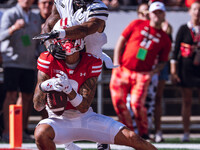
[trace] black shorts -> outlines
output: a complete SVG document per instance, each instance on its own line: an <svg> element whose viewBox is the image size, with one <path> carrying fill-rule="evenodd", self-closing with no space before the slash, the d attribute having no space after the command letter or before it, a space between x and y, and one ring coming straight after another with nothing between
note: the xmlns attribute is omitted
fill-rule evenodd
<svg viewBox="0 0 200 150"><path fill-rule="evenodd" d="M28 69L14 68L4 68L4 81L5 87L7 91L18 91L27 93L31 93L34 92L36 78L36 74L35 70Z"/></svg>

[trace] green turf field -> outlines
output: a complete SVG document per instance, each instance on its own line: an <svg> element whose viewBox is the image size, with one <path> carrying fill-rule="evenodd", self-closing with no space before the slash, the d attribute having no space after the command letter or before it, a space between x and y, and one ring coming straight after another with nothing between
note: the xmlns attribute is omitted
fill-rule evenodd
<svg viewBox="0 0 200 150"><path fill-rule="evenodd" d="M190 142L185 143L181 142L179 138L168 138L170 139L165 139L165 142L159 143L153 143L158 149L159 150L200 150L200 138L191 138ZM80 141L82 142L75 142L76 144L82 148L82 150L96 150L96 143L92 142L84 141ZM36 150L36 145L33 143L23 143L22 146L23 144L22 148L24 148ZM126 147L122 147L115 145L111 145L111 150L133 150L132 148ZM9 144L7 143L0 142L0 149L1 150L1 148L9 148ZM57 150L64 150L64 147L62 146L58 146Z"/></svg>

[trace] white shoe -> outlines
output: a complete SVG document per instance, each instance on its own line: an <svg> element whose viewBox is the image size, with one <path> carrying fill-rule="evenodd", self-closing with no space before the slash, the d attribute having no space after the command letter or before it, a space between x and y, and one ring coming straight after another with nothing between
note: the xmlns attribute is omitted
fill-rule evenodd
<svg viewBox="0 0 200 150"><path fill-rule="evenodd" d="M161 131L157 131L155 135L155 142L158 143L165 141L164 140L162 134L162 132Z"/></svg>
<svg viewBox="0 0 200 150"><path fill-rule="evenodd" d="M68 143L64 144L65 146L65 150L81 150L81 148L72 142L73 143Z"/></svg>
<svg viewBox="0 0 200 150"><path fill-rule="evenodd" d="M186 132L186 134L185 132L182 138L182 142L189 142L190 140L189 133Z"/></svg>

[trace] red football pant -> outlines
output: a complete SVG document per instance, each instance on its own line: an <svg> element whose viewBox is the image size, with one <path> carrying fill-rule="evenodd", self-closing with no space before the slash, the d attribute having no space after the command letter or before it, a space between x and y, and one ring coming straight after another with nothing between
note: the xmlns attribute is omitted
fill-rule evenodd
<svg viewBox="0 0 200 150"><path fill-rule="evenodd" d="M139 135L141 136L144 134L148 134L148 126L147 115L147 111L144 105L145 103L147 92L148 87L151 79L150 73L148 72L139 72L131 71L123 67L121 67L113 69L111 78L110 87L111 96L113 105L119 119L119 121L123 123L132 130L134 130L133 127L132 119L129 110L127 109L126 102L127 94L130 93L131 95L131 107L134 113L135 118L137 126L139 131Z"/></svg>

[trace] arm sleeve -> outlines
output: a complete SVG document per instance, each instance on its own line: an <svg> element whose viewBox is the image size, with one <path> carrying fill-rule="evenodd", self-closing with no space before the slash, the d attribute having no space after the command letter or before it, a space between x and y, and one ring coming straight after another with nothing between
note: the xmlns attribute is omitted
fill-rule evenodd
<svg viewBox="0 0 200 150"><path fill-rule="evenodd" d="M12 15L13 15L11 12L7 11L5 11L2 16L1 20L0 33L0 41L2 41L8 39L10 36L9 31L9 27L13 25L13 23L11 22L13 22L10 17Z"/></svg>
<svg viewBox="0 0 200 150"><path fill-rule="evenodd" d="M51 64L52 60L51 62L52 58L50 54L48 53L50 52L44 52L42 53L41 53L37 61L37 69L45 73L50 76Z"/></svg>
<svg viewBox="0 0 200 150"><path fill-rule="evenodd" d="M92 18L98 18L105 21L109 18L108 17L109 14L107 6L102 2L98 2L100 3L95 3L91 5L89 9L88 20L90 20Z"/></svg>
<svg viewBox="0 0 200 150"><path fill-rule="evenodd" d="M90 63L89 62L90 66L88 69L89 77L87 78L96 77L97 77L101 74L102 70L102 64L103 66L102 61L100 58L95 58L94 56L94 58Z"/></svg>
<svg viewBox="0 0 200 150"><path fill-rule="evenodd" d="M133 30L136 23L136 21L132 21L123 31L121 35L128 41L128 40L130 36L134 30Z"/></svg>

